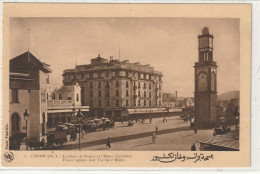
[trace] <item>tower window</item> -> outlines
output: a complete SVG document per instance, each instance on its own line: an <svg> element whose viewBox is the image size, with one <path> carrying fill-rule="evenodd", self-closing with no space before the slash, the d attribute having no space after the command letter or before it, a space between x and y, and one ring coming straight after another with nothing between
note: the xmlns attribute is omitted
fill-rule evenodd
<svg viewBox="0 0 260 174"><path fill-rule="evenodd" d="M78 103L79 99L79 94L77 94L76 96L76 100Z"/></svg>
<svg viewBox="0 0 260 174"><path fill-rule="evenodd" d="M18 89L12 89L12 103L18 103L19 102L18 97Z"/></svg>

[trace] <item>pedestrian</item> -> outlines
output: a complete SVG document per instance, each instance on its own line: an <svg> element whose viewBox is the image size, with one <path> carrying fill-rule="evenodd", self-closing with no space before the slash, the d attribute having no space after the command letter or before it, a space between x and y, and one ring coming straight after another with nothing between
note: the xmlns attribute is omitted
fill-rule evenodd
<svg viewBox="0 0 260 174"><path fill-rule="evenodd" d="M111 141L109 136L106 143L106 147L111 148Z"/></svg>
<svg viewBox="0 0 260 174"><path fill-rule="evenodd" d="M191 151L196 151L196 147L194 142L193 145L191 147Z"/></svg>
<svg viewBox="0 0 260 174"><path fill-rule="evenodd" d="M155 143L156 138L156 134L154 133L153 132L152 138L152 142Z"/></svg>
<svg viewBox="0 0 260 174"><path fill-rule="evenodd" d="M194 127L194 133L197 134L197 129L198 128Z"/></svg>
<svg viewBox="0 0 260 174"><path fill-rule="evenodd" d="M156 128L156 133L158 131L158 127L156 126L155 130Z"/></svg>
<svg viewBox="0 0 260 174"><path fill-rule="evenodd" d="M82 140L84 138L85 132L83 128L82 133Z"/></svg>

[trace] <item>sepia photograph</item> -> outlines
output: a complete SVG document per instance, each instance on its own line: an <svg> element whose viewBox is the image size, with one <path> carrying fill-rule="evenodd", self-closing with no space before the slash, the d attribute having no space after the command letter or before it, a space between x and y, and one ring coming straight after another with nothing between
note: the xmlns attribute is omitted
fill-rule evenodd
<svg viewBox="0 0 260 174"><path fill-rule="evenodd" d="M129 151L164 150L187 151L205 150L220 151L239 151L239 84L240 74L239 66L240 62L239 51L239 19L204 19L182 18L10 18L10 104L9 113L10 149L15 150L123 150Z"/></svg>
<svg viewBox="0 0 260 174"><path fill-rule="evenodd" d="M145 4L33 4L10 4L5 5L3 24L4 28L3 75L3 111L4 115L2 123L2 159L4 166L39 167L189 167L216 167L246 166L250 165L250 52L251 46L250 5L209 5Z"/></svg>

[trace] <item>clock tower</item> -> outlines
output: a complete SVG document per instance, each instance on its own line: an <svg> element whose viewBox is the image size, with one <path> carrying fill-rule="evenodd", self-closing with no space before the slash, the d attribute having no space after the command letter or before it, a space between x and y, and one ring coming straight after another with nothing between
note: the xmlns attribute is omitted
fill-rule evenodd
<svg viewBox="0 0 260 174"><path fill-rule="evenodd" d="M195 100L195 125L199 128L209 128L214 127L216 123L217 113L217 65L215 61L213 61L213 35L209 34L209 29L205 26L202 31L202 35L198 35L198 62L195 62L195 90L194 94Z"/></svg>

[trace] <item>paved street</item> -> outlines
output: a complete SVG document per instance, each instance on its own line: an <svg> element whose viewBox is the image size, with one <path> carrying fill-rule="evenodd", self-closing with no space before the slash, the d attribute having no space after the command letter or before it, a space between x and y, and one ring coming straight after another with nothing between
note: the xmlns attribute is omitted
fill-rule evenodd
<svg viewBox="0 0 260 174"><path fill-rule="evenodd" d="M104 131L102 130L85 134L83 139L81 139L81 144L82 150L141 150L139 151L150 150L152 151L157 150L178 150L185 151L190 150L191 146L195 141L213 136L213 130L199 130L197 134L195 135L194 131L189 128L189 123L185 123L177 116L175 117L168 117L167 122L163 123L163 118L157 118L152 120L151 124L147 118L143 124L140 122L134 124L134 126L129 127L126 122L123 124L117 122L114 128L109 130ZM63 150L78 150L78 139L74 142L68 141L66 146ZM158 127L158 131L156 134L157 136L155 145L152 142L152 135L155 130L156 125ZM106 141L109 136L111 139L111 149L105 147ZM197 148L199 148L199 144L196 144Z"/></svg>

